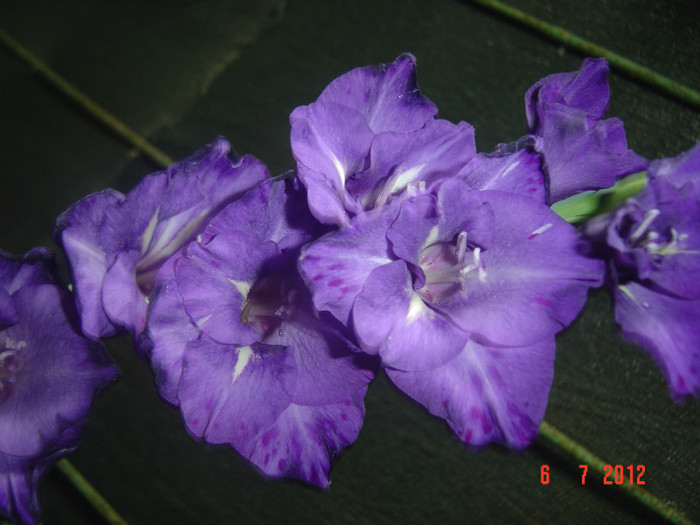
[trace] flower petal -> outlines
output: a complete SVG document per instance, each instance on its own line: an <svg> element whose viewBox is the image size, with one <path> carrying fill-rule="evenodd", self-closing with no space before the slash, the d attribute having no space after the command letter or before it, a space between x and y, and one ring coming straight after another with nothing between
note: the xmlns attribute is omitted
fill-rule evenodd
<svg viewBox="0 0 700 525"><path fill-rule="evenodd" d="M356 68L336 79L327 86L319 98L319 102L332 102L344 105L362 113L371 129L376 134L387 131L408 132L420 128L437 115L437 107L420 93L416 83L415 74L416 59L410 54L402 54L391 64Z"/></svg>
<svg viewBox="0 0 700 525"><path fill-rule="evenodd" d="M337 230L322 237L304 248L299 259L299 269L301 274L312 293L314 304L318 310L331 312L337 319L347 325L353 302L361 290L367 277L374 268L391 261L386 236L387 229L398 213L398 205L385 207L373 213L356 217L349 227Z"/></svg>
<svg viewBox="0 0 700 525"><path fill-rule="evenodd" d="M439 366L453 358L463 347L470 335L457 327L441 313L430 308L413 289L411 277L404 261L400 260L378 267L371 272L360 295L356 299L353 311L353 321L356 333L364 351L379 354L384 365L403 370L428 370Z"/></svg>
<svg viewBox="0 0 700 525"><path fill-rule="evenodd" d="M236 231L220 234L215 237L204 247L195 242L189 245L184 256L175 262L175 272L178 289L182 297L184 306L193 323L210 337L219 342L238 345L248 345L258 340L259 336L258 332L243 320L244 303L265 262L279 255L279 250L273 242L263 240L254 234Z"/></svg>
<svg viewBox="0 0 700 525"><path fill-rule="evenodd" d="M624 338L639 345L654 358L664 374L671 396L677 402L690 395L700 398L700 328L697 323L700 318L700 300L687 300L656 292L636 282L629 283L615 287L615 319L621 325Z"/></svg>
<svg viewBox="0 0 700 525"><path fill-rule="evenodd" d="M54 236L63 247L69 262L76 295L76 305L81 318L81 326L84 334L93 339L110 336L119 332L119 328L115 326L105 313L102 300L102 281L114 259L113 253L106 250L101 243L101 232L106 210L121 203L125 196L114 190L108 189L98 193L89 195L76 203L57 218Z"/></svg>
<svg viewBox="0 0 700 525"><path fill-rule="evenodd" d="M493 238L487 249L480 254L484 272L472 272L464 283L465 293L454 293L433 306L447 315L459 326L483 344L518 346L533 344L555 334L570 323L583 307L588 287L602 285L603 267L602 262L588 257L581 253L582 245L576 230L546 207L527 197L504 192L481 192L484 201L492 207L495 224Z"/></svg>
<svg viewBox="0 0 700 525"><path fill-rule="evenodd" d="M429 121L422 129L406 133L394 133L388 132L377 135L371 145L369 168L348 180L346 186L351 195L362 202L365 209L383 206L393 195L401 193L408 185L417 185L420 181L429 187L435 182L454 175L476 155L473 126L461 121L457 126L446 120Z"/></svg>
<svg viewBox="0 0 700 525"><path fill-rule="evenodd" d="M96 392L115 378L116 372L99 344L88 341L74 331L64 312L64 304L69 304L70 297L53 285L41 285L22 288L14 294L15 305L21 321L1 332L5 348L14 351L19 364L10 395L0 405L0 452L18 457L37 456L46 445L69 425L86 417Z"/></svg>
<svg viewBox="0 0 700 525"><path fill-rule="evenodd" d="M546 198L544 175L541 169L541 160L540 155L526 147L513 152L509 150L514 146L502 144L492 154L478 154L459 174L472 188L483 190L499 190L529 196L539 202L544 203Z"/></svg>
<svg viewBox="0 0 700 525"><path fill-rule="evenodd" d="M433 370L410 372L387 369L388 376L399 388L424 406L433 414L446 420L461 440L472 445L483 445L493 440L513 448L524 448L535 437L545 412L553 376L554 348L554 338L549 338L536 344L520 347L492 347L479 345L471 339L454 359Z"/></svg>
<svg viewBox="0 0 700 525"><path fill-rule="evenodd" d="M291 401L296 379L296 372L292 357L281 347L257 344L250 346L233 347L229 345L221 345L203 335L199 339L188 344L185 352L183 371L178 391L178 397L182 414L189 431L194 435L214 444L228 443L239 451L262 430L274 422Z"/></svg>

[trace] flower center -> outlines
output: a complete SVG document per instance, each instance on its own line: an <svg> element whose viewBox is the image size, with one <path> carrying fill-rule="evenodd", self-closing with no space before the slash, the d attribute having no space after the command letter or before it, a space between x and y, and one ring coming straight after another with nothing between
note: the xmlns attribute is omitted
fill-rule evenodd
<svg viewBox="0 0 700 525"><path fill-rule="evenodd" d="M0 346L0 404L6 401L10 396L14 387L16 376L20 366L20 361L18 357L19 350L26 346L26 342L22 341L16 342L9 338L6 338L4 344Z"/></svg>
<svg viewBox="0 0 700 525"><path fill-rule="evenodd" d="M270 275L258 280L251 288L245 300L241 318L242 323L251 325L260 335L262 340L267 337L292 315L296 307L297 290L289 285L288 279L275 275Z"/></svg>
<svg viewBox="0 0 700 525"><path fill-rule="evenodd" d="M485 281L486 273L484 264L480 256L481 250L478 246L471 250L467 247L467 233L463 231L457 237L456 243L435 243L424 248L419 257L419 264L425 275L425 283L417 292L424 300L430 303L439 302L453 294L464 291L467 285L467 281L475 276L481 281Z"/></svg>
<svg viewBox="0 0 700 525"><path fill-rule="evenodd" d="M661 212L657 209L646 211L641 221L634 229L629 237L629 242L631 246L644 248L650 255L659 255L663 256L672 255L684 252L687 237L687 234L679 233L672 227L663 235L651 228L653 222Z"/></svg>

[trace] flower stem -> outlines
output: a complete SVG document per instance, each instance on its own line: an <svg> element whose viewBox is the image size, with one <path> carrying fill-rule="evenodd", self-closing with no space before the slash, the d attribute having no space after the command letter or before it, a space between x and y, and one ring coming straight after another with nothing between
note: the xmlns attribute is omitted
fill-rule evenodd
<svg viewBox="0 0 700 525"><path fill-rule="evenodd" d="M127 525L127 523L107 501L87 480L67 459L60 459L56 465L62 473L73 485L103 517L107 523L114 525Z"/></svg>
<svg viewBox="0 0 700 525"><path fill-rule="evenodd" d="M555 203L550 207L553 211L570 223L576 224L610 211L628 198L636 195L644 189L646 184L646 172L640 172L628 176L616 182L613 187L601 190L584 192Z"/></svg>
<svg viewBox="0 0 700 525"><path fill-rule="evenodd" d="M158 165L162 167L166 167L173 163L172 159L131 128L62 77L22 45L0 28L0 41L36 71L51 85L122 139L136 148Z"/></svg>
<svg viewBox="0 0 700 525"><path fill-rule="evenodd" d="M671 79L604 47L583 38L553 24L548 23L538 18L496 0L470 0L473 2L505 18L509 19L527 27L547 37L556 42L587 55L607 58L612 67L633 79L648 85L695 108L700 108L700 92Z"/></svg>
<svg viewBox="0 0 700 525"><path fill-rule="evenodd" d="M603 460L599 458L581 445L545 421L542 421L539 430L539 436L550 441L602 476L605 476L604 467L608 464ZM670 523L681 525L694 525L692 521L688 519L669 505L647 491L625 480L623 484L617 485L619 488Z"/></svg>

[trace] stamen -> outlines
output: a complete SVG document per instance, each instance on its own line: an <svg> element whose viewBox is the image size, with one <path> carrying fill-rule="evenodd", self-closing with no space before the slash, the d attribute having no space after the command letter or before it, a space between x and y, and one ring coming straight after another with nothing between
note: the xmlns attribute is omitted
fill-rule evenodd
<svg viewBox="0 0 700 525"><path fill-rule="evenodd" d="M635 229L630 236L630 241L633 243L637 241L645 232L650 225L660 213L660 210L656 209L652 209L645 213L642 221Z"/></svg>
<svg viewBox="0 0 700 525"><path fill-rule="evenodd" d="M455 254L458 262L461 263L464 261L467 245L467 234L464 230L458 235L455 250Z"/></svg>

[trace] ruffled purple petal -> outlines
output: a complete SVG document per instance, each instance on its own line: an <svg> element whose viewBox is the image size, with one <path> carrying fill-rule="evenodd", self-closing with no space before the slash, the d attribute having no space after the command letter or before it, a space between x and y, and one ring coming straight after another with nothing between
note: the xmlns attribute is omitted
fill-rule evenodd
<svg viewBox="0 0 700 525"><path fill-rule="evenodd" d="M529 89L525 98L529 132L536 137L535 149L543 155L548 187L548 205L583 191L611 187L620 177L646 169L648 161L628 149L622 122L617 119L601 120L609 101L609 90L606 80L609 67L605 59L586 59L578 72L554 74L542 79Z"/></svg>
<svg viewBox="0 0 700 525"><path fill-rule="evenodd" d="M415 75L416 60L411 54L402 54L391 64L356 68L336 79L327 86L319 97L318 102L324 103L331 102L344 105L361 113L375 135L386 131L403 132L419 129L437 114L437 108L425 97L420 92L417 86Z"/></svg>
<svg viewBox="0 0 700 525"><path fill-rule="evenodd" d="M331 312L341 322L347 325L353 302L362 289L365 281L372 270L392 260L386 240L386 231L398 212L398 205L390 205L370 214L358 216L349 227L337 230L306 246L302 251L299 261L299 269L301 274L312 293L314 304L318 310Z"/></svg>
<svg viewBox="0 0 700 525"><path fill-rule="evenodd" d="M402 55L393 64L355 69L333 81L324 91L315 103L295 109L290 117L292 150L298 165L297 174L308 190L309 207L316 218L326 224L347 225L350 218L362 211L359 202L366 195L348 193L346 185L351 178L365 169L369 159L370 145L376 136L386 132L405 134L420 129L436 115L438 109L420 94L415 83L415 59L409 55Z"/></svg>
<svg viewBox="0 0 700 525"><path fill-rule="evenodd" d="M183 371L178 390L178 397L182 414L189 431L194 435L214 444L227 443L239 450L262 430L274 422L291 401L296 381L296 372L293 359L283 348L255 343L251 346L221 345L203 335L198 340L188 343L185 351Z"/></svg>
<svg viewBox="0 0 700 525"><path fill-rule="evenodd" d="M433 306L449 316L458 326L491 344L514 346L529 345L553 335L570 324L583 306L588 288L602 285L603 263L581 254L581 244L576 230L547 208L526 197L503 192L482 192L483 199L493 208L495 223L493 238L488 248L480 253L481 270L468 273L463 292L451 294Z"/></svg>
<svg viewBox="0 0 700 525"><path fill-rule="evenodd" d="M361 200L364 209L382 206L394 195L402 192L408 186L423 183L428 187L439 180L452 176L466 165L476 154L473 127L463 121L456 125L444 120L430 121L421 129L408 133L382 133L375 138L371 146L369 169L348 180L346 186L350 194Z"/></svg>
<svg viewBox="0 0 700 525"><path fill-rule="evenodd" d="M153 289L157 272L166 259L199 234L212 216L253 186L270 177L263 164L251 157L229 159L230 145L220 137L212 144L166 170L146 176L137 187L125 196L111 190L90 196L72 207L59 217L56 230L70 261L85 331L92 338L115 334L117 325L138 333L143 330L147 296Z"/></svg>
<svg viewBox="0 0 700 525"><path fill-rule="evenodd" d="M692 148L673 158L666 158L653 161L650 165L648 171L648 176L650 180L658 179L665 180L674 186L679 189L689 183L693 186L694 192L696 199L700 199L700 143Z"/></svg>
<svg viewBox="0 0 700 525"><path fill-rule="evenodd" d="M446 420L460 439L471 445L481 445L495 441L513 448L522 448L528 445L536 435L540 424L544 416L553 376L553 366L555 350L553 337L544 341L521 347L493 347L480 345L470 339L455 358L433 370L410 372L387 369L388 376L401 390L423 405L433 414Z"/></svg>
<svg viewBox="0 0 700 525"><path fill-rule="evenodd" d="M188 342L193 341L198 337L199 331L189 318L185 309L176 284L174 266L179 257L168 259L159 272L155 291L151 299L151 306L149 310L146 337L147 341L143 346L148 349L148 355L160 395L171 404L178 405L177 390L182 372L185 348Z"/></svg>
<svg viewBox="0 0 700 525"><path fill-rule="evenodd" d="M21 257L15 257L0 250L0 329L20 321L16 310L11 295L23 287L42 284L52 284L56 283L55 270L55 258L46 248L34 248Z"/></svg>
<svg viewBox="0 0 700 525"><path fill-rule="evenodd" d="M260 184L250 190L238 200L225 208L213 218L201 235L200 242L206 244L215 236L222 232L243 231L255 234L259 237L276 243L281 250L298 248L310 240L317 237L326 230L309 212L303 186L294 179L275 182L271 181Z"/></svg>
<svg viewBox="0 0 700 525"><path fill-rule="evenodd" d="M175 272L178 289L182 297L184 306L192 322L212 339L225 344L250 345L259 338L258 332L246 323L244 317L245 301L265 262L279 255L278 246L270 241L264 241L255 235L238 231L220 234L203 247L196 243L189 245L184 256L175 262Z"/></svg>
<svg viewBox="0 0 700 525"><path fill-rule="evenodd" d="M582 112L587 120L600 120L609 106L610 92L607 80L607 76L610 70L607 60L600 58L585 58L579 71L553 74L541 79L528 89L525 96L527 122L530 129L536 129L547 117L548 106L552 104L559 104Z"/></svg>
<svg viewBox="0 0 700 525"><path fill-rule="evenodd" d="M364 418L364 397L368 384L374 376L370 366L359 356L350 352L346 341L328 325L301 311L265 339L265 343L285 346L294 359L296 371L296 382L292 402L280 415L276 421L247 444L241 452L266 474L276 477L283 476L300 479L325 488L329 485L330 460L357 438Z"/></svg>
<svg viewBox="0 0 700 525"><path fill-rule="evenodd" d="M491 154L478 154L470 163L465 166L458 176L463 178L472 188L480 190L493 190L504 191L529 196L539 202L545 203L546 198L544 174L542 173L540 155L526 147L511 153L507 145L503 145L502 151L498 149Z"/></svg>
<svg viewBox="0 0 700 525"><path fill-rule="evenodd" d="M105 218L105 210L124 201L125 196L114 190L108 189L101 192L87 196L60 215L56 222L55 234L59 239L68 259L76 295L76 305L81 318L81 327L84 334L93 339L110 336L119 332L119 328L114 325L105 313L102 298L102 283L109 267L114 262L114 253L105 249L101 243L101 226Z"/></svg>
<svg viewBox="0 0 700 525"><path fill-rule="evenodd" d="M292 403L282 413L274 423L260 433L255 440L249 441L240 451L264 473L273 477L288 477L298 479L326 489L330 484L329 474L331 459L357 438L364 414L363 395L358 393L343 402L318 406L308 406Z"/></svg>
<svg viewBox="0 0 700 525"><path fill-rule="evenodd" d="M654 358L664 374L671 396L677 403L690 395L700 398L700 326L697 321L700 317L700 300L686 300L655 291L634 281L615 287L615 318L622 328L624 338L639 345Z"/></svg>
<svg viewBox="0 0 700 525"><path fill-rule="evenodd" d="M49 441L62 432L67 426L86 417L95 393L116 377L116 373L99 345L88 341L74 332L62 306L71 300L54 285L43 285L23 288L12 296L21 321L3 331L3 365L11 358L16 367L11 384L0 407L0 452L15 456L37 456Z"/></svg>
<svg viewBox="0 0 700 525"><path fill-rule="evenodd" d="M144 329L146 321L147 303L145 298L134 283L134 269L139 258L139 252L134 250L119 252L102 280L102 299L104 311L112 322L127 329L132 332L139 333Z"/></svg>
<svg viewBox="0 0 700 525"><path fill-rule="evenodd" d="M420 296L413 289L410 274L404 261L398 260L375 269L368 277L362 292L356 299L353 310L353 321L358 338L364 351L379 354L384 365L403 370L428 370L436 368L453 358L461 351L470 335L458 328L447 318L424 303Z"/></svg>
<svg viewBox="0 0 700 525"><path fill-rule="evenodd" d="M292 401L298 405L319 406L330 405L343 402L356 393L361 394L362 398L373 375L371 367L362 356L352 352L346 339L334 326L333 322L319 320L301 307L289 320L282 323L278 330L271 332L264 340L265 344L285 347L293 355L297 372L297 379ZM358 433L361 419L356 422Z"/></svg>
<svg viewBox="0 0 700 525"><path fill-rule="evenodd" d="M298 164L297 174L308 190L310 208L315 217L323 223L341 225L347 223L346 210L357 211L357 206L344 188L349 176L362 169L374 135L361 114L345 106L333 103L327 104L316 104L299 108L292 113L290 120L292 127L291 137L293 154Z"/></svg>
<svg viewBox="0 0 700 525"><path fill-rule="evenodd" d="M40 520L40 512L33 472L31 466L33 462L24 458L18 458L6 455L0 453L0 518L8 519L13 522L34 525L38 524Z"/></svg>

